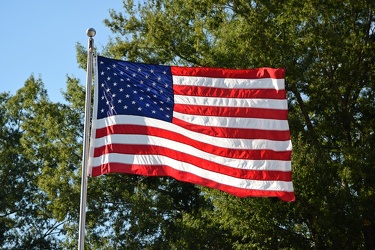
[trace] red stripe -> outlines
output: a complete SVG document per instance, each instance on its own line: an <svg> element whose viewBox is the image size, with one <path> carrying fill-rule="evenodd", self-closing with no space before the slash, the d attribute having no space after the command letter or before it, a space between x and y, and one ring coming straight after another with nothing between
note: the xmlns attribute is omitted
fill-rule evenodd
<svg viewBox="0 0 375 250"><path fill-rule="evenodd" d="M234 168L224 165L213 162L188 154L181 152L168 148L160 146L144 145L134 145L114 144L110 144L94 149L94 157L99 157L102 155L112 153L124 154L139 155L160 155L168 157L179 161L188 163L213 172L221 173L226 175L244 179L265 180L274 180L291 181L292 179L291 172L276 171L268 170L250 170Z"/></svg>
<svg viewBox="0 0 375 250"><path fill-rule="evenodd" d="M228 138L251 139L263 139L283 141L290 140L290 131L288 130L282 131L270 130L248 129L234 128L214 127L210 127L192 124L176 118L172 118L172 123L189 130L199 132L199 133L217 137Z"/></svg>
<svg viewBox="0 0 375 250"><path fill-rule="evenodd" d="M232 69L216 68L194 67L185 67L171 66L171 71L172 75L187 76L214 77L212 78L229 78L252 79L256 79L267 78L280 79L284 78L285 70L281 68L268 68L248 69L238 70Z"/></svg>
<svg viewBox="0 0 375 250"><path fill-rule="evenodd" d="M180 95L195 96L213 97L234 98L252 98L275 99L280 99L284 100L286 97L286 90L266 89L229 89L219 88L200 86L173 85L174 94Z"/></svg>
<svg viewBox="0 0 375 250"><path fill-rule="evenodd" d="M291 158L291 151L284 151L262 150L238 149L230 149L194 140L186 136L167 130L153 127L137 125L115 125L99 129L96 132L96 138L100 138L104 136L111 135L115 136L117 134L131 134L146 135L155 136L175 141L186 144L203 151L212 154L224 157L239 159L250 160L284 160L289 161Z"/></svg>
<svg viewBox="0 0 375 250"><path fill-rule="evenodd" d="M190 173L176 170L168 166L162 165L155 166L143 165L136 165L116 163L111 163L109 164L104 164L98 167L92 168L92 175L93 177L109 173L115 173L134 174L148 176L167 176L172 177L180 181L188 182L220 190L231 194L240 197L254 196L259 197L277 197L284 201L291 202L295 200L294 192L273 191L261 190L254 190L239 188L218 183L211 180L205 179Z"/></svg>
<svg viewBox="0 0 375 250"><path fill-rule="evenodd" d="M270 119L283 120L287 120L288 116L288 110L280 110L257 108L236 107L234 108L228 107L224 107L204 106L196 105L174 104L174 111L181 113L195 115L213 116L230 117L256 118Z"/></svg>

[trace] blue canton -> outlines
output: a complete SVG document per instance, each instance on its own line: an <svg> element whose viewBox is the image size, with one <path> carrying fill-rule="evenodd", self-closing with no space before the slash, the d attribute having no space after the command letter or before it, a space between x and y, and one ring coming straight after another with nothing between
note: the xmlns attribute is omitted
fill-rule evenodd
<svg viewBox="0 0 375 250"><path fill-rule="evenodd" d="M172 118L174 101L173 96L173 86L171 72L169 66L154 65L121 61L98 56L98 100L97 119L115 115L131 115L149 117L171 122Z"/></svg>

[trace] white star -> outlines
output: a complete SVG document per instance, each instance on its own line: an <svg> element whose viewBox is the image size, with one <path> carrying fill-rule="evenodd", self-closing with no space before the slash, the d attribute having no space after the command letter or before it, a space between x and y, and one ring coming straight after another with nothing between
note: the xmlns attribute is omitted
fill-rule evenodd
<svg viewBox="0 0 375 250"><path fill-rule="evenodd" d="M128 93L127 95L124 96L127 98L129 98L130 97Z"/></svg>
<svg viewBox="0 0 375 250"><path fill-rule="evenodd" d="M138 72L141 72L141 68L138 68Z"/></svg>
<svg viewBox="0 0 375 250"><path fill-rule="evenodd" d="M117 82L115 82L114 81L113 86L117 86Z"/></svg>
<svg viewBox="0 0 375 250"><path fill-rule="evenodd" d="M101 109L101 113L105 112L104 111L104 109Z"/></svg>
<svg viewBox="0 0 375 250"><path fill-rule="evenodd" d="M132 104L135 105L137 103L134 101L132 101Z"/></svg>
<svg viewBox="0 0 375 250"><path fill-rule="evenodd" d="M139 107L138 110L141 111L142 109L143 108Z"/></svg>
<svg viewBox="0 0 375 250"><path fill-rule="evenodd" d="M152 69L149 71L152 73L154 73L154 70Z"/></svg>
<svg viewBox="0 0 375 250"><path fill-rule="evenodd" d="M124 92L122 91L125 89L121 88L119 90L120 92Z"/></svg>
<svg viewBox="0 0 375 250"><path fill-rule="evenodd" d="M110 92L110 88L108 88L107 87L106 92Z"/></svg>
<svg viewBox="0 0 375 250"><path fill-rule="evenodd" d="M151 105L147 103L145 106L148 107Z"/></svg>
<svg viewBox="0 0 375 250"><path fill-rule="evenodd" d="M166 89L167 88L170 86L167 84L164 85Z"/></svg>
<svg viewBox="0 0 375 250"><path fill-rule="evenodd" d="M106 74L102 71L101 74L102 75Z"/></svg>
<svg viewBox="0 0 375 250"><path fill-rule="evenodd" d="M125 105L125 106L122 107L125 109L127 109L129 107Z"/></svg>
<svg viewBox="0 0 375 250"><path fill-rule="evenodd" d="M145 98L141 97L138 99L142 100Z"/></svg>
<svg viewBox="0 0 375 250"><path fill-rule="evenodd" d="M112 68L116 68L116 64L111 65L114 67Z"/></svg>
<svg viewBox="0 0 375 250"><path fill-rule="evenodd" d="M161 81L161 77L160 76L156 78L158 79L156 80Z"/></svg>
<svg viewBox="0 0 375 250"><path fill-rule="evenodd" d="M165 71L163 71L163 74L167 74L167 72Z"/></svg>
<svg viewBox="0 0 375 250"><path fill-rule="evenodd" d="M155 114L157 112L154 110L151 112Z"/></svg>
<svg viewBox="0 0 375 250"><path fill-rule="evenodd" d="M108 82L111 78L112 77L107 77Z"/></svg>
<svg viewBox="0 0 375 250"><path fill-rule="evenodd" d="M121 103L123 101L120 99L119 98L118 103Z"/></svg>

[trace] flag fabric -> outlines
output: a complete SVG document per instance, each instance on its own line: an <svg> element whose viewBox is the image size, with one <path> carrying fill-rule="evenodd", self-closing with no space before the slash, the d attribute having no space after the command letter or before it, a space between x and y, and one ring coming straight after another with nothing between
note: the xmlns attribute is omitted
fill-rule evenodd
<svg viewBox="0 0 375 250"><path fill-rule="evenodd" d="M241 70L214 68L166 66L121 61L98 56L97 61L91 141L90 146L89 171L93 177L111 173L121 173L151 176L169 176L181 181L192 183L217 189L241 197L255 196L260 197L277 197L285 201L295 201L292 181L291 160L292 147L290 137L284 75L284 70L279 68L264 68Z"/></svg>

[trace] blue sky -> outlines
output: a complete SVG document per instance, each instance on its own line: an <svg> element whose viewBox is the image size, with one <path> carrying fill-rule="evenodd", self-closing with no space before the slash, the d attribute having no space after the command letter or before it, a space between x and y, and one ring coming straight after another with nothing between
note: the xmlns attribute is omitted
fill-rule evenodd
<svg viewBox="0 0 375 250"><path fill-rule="evenodd" d="M14 95L18 89L22 87L29 76L33 74L37 77L41 77L47 89L49 97L52 101L63 101L61 91L66 89L66 75L73 76L80 79L81 84L85 84L86 78L86 72L78 67L76 60L75 44L78 42L87 47L87 39L86 30L91 27L96 29L95 44L99 50L107 44L110 36L114 36L108 28L104 26L103 20L109 17L109 9L114 9L122 12L122 0L98 0L94 1L82 0L75 1L71 0L58 1L52 0L6 0L1 3L0 18L0 92L9 92Z"/></svg>

